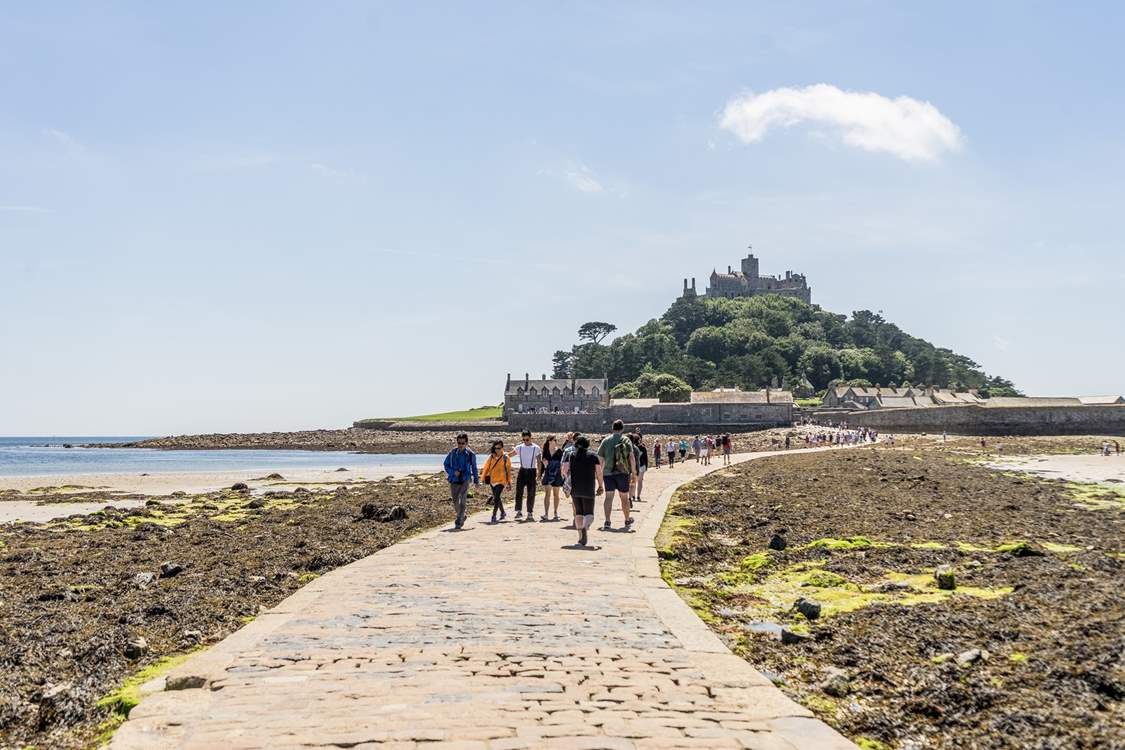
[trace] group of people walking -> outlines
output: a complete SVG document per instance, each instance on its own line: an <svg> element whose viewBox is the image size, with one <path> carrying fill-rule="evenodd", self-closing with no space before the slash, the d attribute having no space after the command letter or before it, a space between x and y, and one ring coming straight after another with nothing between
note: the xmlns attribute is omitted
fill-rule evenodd
<svg viewBox="0 0 1125 750"><path fill-rule="evenodd" d="M611 516L615 499L619 497L626 531L635 523L631 511L634 504L642 501L643 479L648 466L648 450L640 433L625 434L622 421L613 422L611 434L602 440L596 451L592 450L589 438L579 433L568 433L561 443L552 435L541 444L534 442L529 431L522 431L520 444L508 449L502 440L492 441L483 468L478 471L476 455L468 445L468 436L463 433L456 437L456 446L445 456L444 465L456 514L455 529L464 525L469 487L484 483L490 487L492 507L491 523L500 523L508 518L502 496L508 487L515 487L515 521L534 522L538 487L544 488L541 522L559 521L560 494L570 498L579 545L586 545L595 520L594 509L596 498L603 495L604 530L612 530ZM518 459L518 468L513 466L513 459Z"/></svg>

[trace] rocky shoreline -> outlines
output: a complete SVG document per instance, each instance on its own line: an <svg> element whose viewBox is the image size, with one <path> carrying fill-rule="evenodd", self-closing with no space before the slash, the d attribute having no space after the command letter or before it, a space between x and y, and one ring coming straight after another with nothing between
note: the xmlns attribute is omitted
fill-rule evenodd
<svg viewBox="0 0 1125 750"><path fill-rule="evenodd" d="M520 440L519 432L508 430L507 425L499 424L493 429L463 430L455 426L443 428L439 426L426 430L382 430L363 428L328 429L282 432L248 433L219 433L161 437L132 442L95 444L82 447L97 448L143 448L165 450L226 450L241 449L274 450L339 451L362 453L401 454L443 454L453 446L454 435L463 431L468 433L470 447L482 455L492 440L501 439L510 447ZM738 453L778 449L783 446L786 434L799 438L805 434L830 430L814 426L796 426L732 434L733 450ZM673 435L650 433L645 436L647 445L658 439L691 438L690 434ZM546 437L546 433L536 433L535 440L539 443ZM804 447L803 442L794 441L793 448Z"/></svg>
<svg viewBox="0 0 1125 750"><path fill-rule="evenodd" d="M1125 731L1125 671L1119 658L1125 646L1125 549L1125 492L1112 484L1082 484L987 469L979 462L990 454L966 441L953 448L938 438L889 445L748 463L702 479L678 492L658 540L664 575L734 651L767 673L785 692L865 748L1113 748ZM1088 438L1055 439L1055 452L1088 451ZM1046 444L1041 438L1007 441L1005 452L1022 453Z"/></svg>
<svg viewBox="0 0 1125 750"><path fill-rule="evenodd" d="M141 507L107 507L93 514L78 514L48 522L0 525L0 747L82 748L101 745L97 738L114 728L135 701L139 675L150 675L172 656L218 641L317 576L450 519L447 485L439 474L373 482L344 482L333 488L311 486L253 492L245 482L219 492L142 498ZM44 502L67 501L70 496L36 493L34 499Z"/></svg>

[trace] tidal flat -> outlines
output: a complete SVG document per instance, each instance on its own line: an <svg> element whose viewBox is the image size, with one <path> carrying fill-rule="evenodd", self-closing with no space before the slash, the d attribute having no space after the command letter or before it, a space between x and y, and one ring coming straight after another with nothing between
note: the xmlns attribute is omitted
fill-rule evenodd
<svg viewBox="0 0 1125 750"><path fill-rule="evenodd" d="M115 726L129 709L136 676L159 669L170 658L218 641L318 576L450 519L448 487L441 473L369 482L340 479L336 485L276 486L252 492L251 487L161 496L131 495L126 509L118 496L98 498L110 506L45 522L0 525L0 747L88 748ZM69 488L57 495L48 487L21 502L67 503L90 488ZM405 520L383 520L396 505L406 512Z"/></svg>
<svg viewBox="0 0 1125 750"><path fill-rule="evenodd" d="M1125 498L1112 484L1086 484L988 468L980 460L979 440L942 441L940 436L897 440L898 445L775 458L734 467L696 481L677 492L658 541L664 576L737 654L768 674L784 691L865 748L1110 748L1125 734L1125 589L1125 504L1105 497ZM1090 451L1090 438L1056 439L1058 452ZM1023 438L1009 438L1004 445L1018 451Z"/></svg>

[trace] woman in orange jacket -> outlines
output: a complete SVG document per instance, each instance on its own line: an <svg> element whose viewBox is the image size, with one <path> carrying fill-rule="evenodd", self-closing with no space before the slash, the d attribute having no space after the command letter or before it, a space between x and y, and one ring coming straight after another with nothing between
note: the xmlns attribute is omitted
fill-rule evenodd
<svg viewBox="0 0 1125 750"><path fill-rule="evenodd" d="M511 486L511 463L508 455L504 450L503 440L496 440L491 444L490 453L481 473L482 480L491 486L493 505L491 523L506 520L506 513L503 508L502 494L506 486Z"/></svg>

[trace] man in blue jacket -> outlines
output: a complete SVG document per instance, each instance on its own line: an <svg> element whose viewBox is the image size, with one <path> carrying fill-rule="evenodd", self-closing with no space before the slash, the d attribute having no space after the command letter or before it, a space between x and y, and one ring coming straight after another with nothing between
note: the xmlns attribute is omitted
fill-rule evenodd
<svg viewBox="0 0 1125 750"><path fill-rule="evenodd" d="M474 486L479 486L478 470L475 453L467 446L468 440L467 434L461 433L456 438L456 447L448 453L444 461L444 466L450 486L451 498L454 504L456 512L455 529L461 529L464 523L468 488L470 477Z"/></svg>

